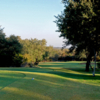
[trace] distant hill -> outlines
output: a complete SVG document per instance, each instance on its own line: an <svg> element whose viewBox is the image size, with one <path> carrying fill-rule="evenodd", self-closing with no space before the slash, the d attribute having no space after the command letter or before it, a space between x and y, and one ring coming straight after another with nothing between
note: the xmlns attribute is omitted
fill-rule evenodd
<svg viewBox="0 0 100 100"><path fill-rule="evenodd" d="M58 49L62 49L62 47L54 47L52 48Z"/></svg>
<svg viewBox="0 0 100 100"><path fill-rule="evenodd" d="M52 48L58 49L62 49L62 47L54 47ZM69 49L67 47L64 49Z"/></svg>

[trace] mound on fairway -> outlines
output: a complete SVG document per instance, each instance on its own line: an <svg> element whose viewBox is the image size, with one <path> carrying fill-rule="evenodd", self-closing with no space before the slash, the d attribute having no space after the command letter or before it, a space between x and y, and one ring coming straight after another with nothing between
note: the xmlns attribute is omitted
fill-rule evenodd
<svg viewBox="0 0 100 100"><path fill-rule="evenodd" d="M0 75L0 100L99 100L100 96L100 74L98 73L97 72L96 77L92 77L91 71L90 73L88 73L84 72L84 67L86 66L75 62L64 63L58 62L51 62L47 63L40 63L40 65L38 65L42 68L1 68ZM31 79L34 78L34 80ZM2 84L1 82L2 80Z"/></svg>

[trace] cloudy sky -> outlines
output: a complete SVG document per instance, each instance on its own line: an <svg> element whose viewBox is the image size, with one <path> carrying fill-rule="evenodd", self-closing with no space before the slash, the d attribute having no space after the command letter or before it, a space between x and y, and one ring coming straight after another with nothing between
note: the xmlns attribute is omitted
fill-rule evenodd
<svg viewBox="0 0 100 100"><path fill-rule="evenodd" d="M22 39L28 38L29 39L34 38L32 39L36 38L42 40L40 39L45 39L47 40L47 44L48 46L51 45L55 47L62 47L63 43L63 38L59 38L60 33L56 32L54 32L58 29L56 25L53 21L57 20L56 19L54 16L62 13L60 12L63 11L64 7L60 0L0 0L0 24L3 29L3 27L5 28L4 31L6 34L6 36L8 36L12 34L19 36L21 36Z"/></svg>

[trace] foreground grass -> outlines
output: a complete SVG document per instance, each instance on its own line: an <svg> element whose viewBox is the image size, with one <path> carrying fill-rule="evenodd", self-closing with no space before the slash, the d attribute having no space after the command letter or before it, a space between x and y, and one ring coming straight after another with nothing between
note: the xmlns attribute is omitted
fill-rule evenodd
<svg viewBox="0 0 100 100"><path fill-rule="evenodd" d="M92 73L91 72L89 73L84 72L84 68L85 66L84 64L80 64L80 62L67 62L69 63L63 62L53 62L49 63L45 62L46 63L40 63L40 68L1 68L0 73L0 100L99 100L100 98L100 76L99 71L97 74L96 72L96 77L92 77ZM34 78L34 80L31 79Z"/></svg>

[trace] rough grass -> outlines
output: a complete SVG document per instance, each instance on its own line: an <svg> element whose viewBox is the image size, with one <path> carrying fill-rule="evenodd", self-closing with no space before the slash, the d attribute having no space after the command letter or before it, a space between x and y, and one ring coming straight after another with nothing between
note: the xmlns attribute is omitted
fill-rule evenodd
<svg viewBox="0 0 100 100"><path fill-rule="evenodd" d="M100 98L100 76L99 72L96 72L96 77L92 77L92 73L91 71L88 73L84 72L85 66L84 64L79 64L84 62L43 62L45 63L40 63L40 65L38 65L42 68L0 68L0 100L99 100ZM34 78L34 80L31 79Z"/></svg>

